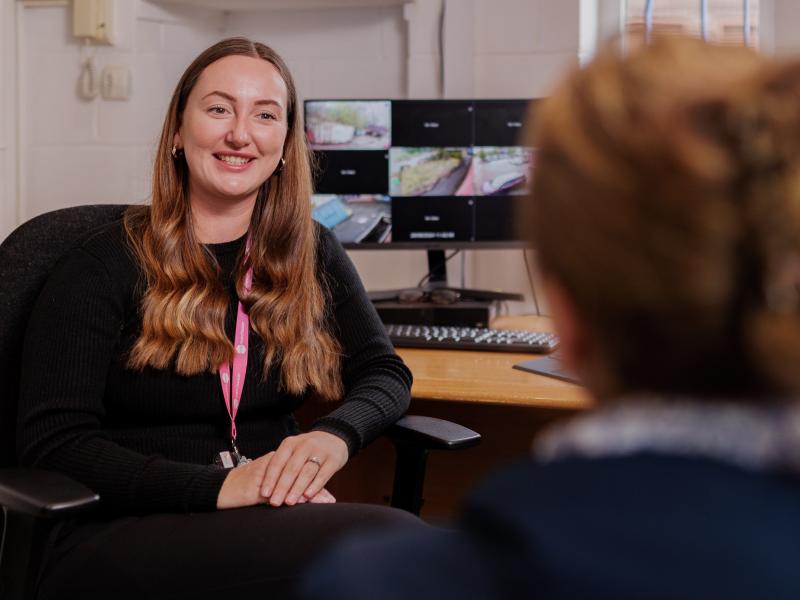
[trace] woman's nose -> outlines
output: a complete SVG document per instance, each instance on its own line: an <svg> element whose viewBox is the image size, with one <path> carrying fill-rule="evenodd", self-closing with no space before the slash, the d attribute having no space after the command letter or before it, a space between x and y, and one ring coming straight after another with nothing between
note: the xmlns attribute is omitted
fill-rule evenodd
<svg viewBox="0 0 800 600"><path fill-rule="evenodd" d="M250 141L250 133L248 127L247 119L242 116L236 116L231 123L231 127L226 137L228 142L238 147L247 145Z"/></svg>

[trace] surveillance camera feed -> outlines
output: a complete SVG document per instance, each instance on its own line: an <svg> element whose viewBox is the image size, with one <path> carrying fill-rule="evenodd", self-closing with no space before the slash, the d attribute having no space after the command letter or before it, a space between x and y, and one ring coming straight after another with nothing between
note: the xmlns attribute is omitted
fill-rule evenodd
<svg viewBox="0 0 800 600"><path fill-rule="evenodd" d="M495 147L480 146L473 149L473 173L471 178L474 186L475 194L485 196L509 194L525 194L533 157L532 149L520 147Z"/></svg>
<svg viewBox="0 0 800 600"><path fill-rule="evenodd" d="M308 101L305 105L305 131L312 150L384 150L389 148L391 144L390 120L391 116L391 101Z"/></svg>
<svg viewBox="0 0 800 600"><path fill-rule="evenodd" d="M348 248L508 246L523 245L513 225L515 209L528 189L535 156L534 149L518 145L523 119L532 101L522 100L394 100L306 100L305 105L305 131L318 165L312 207L314 219L333 231L339 240Z"/></svg>
<svg viewBox="0 0 800 600"><path fill-rule="evenodd" d="M390 183L390 196L473 196L472 177L472 157L470 148L411 148L393 147L389 153Z"/></svg>

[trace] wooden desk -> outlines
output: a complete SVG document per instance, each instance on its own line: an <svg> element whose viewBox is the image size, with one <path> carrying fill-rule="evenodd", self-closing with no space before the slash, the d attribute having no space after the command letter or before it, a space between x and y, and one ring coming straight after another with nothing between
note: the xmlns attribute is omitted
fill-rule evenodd
<svg viewBox="0 0 800 600"><path fill-rule="evenodd" d="M551 378L513 369L513 365L535 357L537 355L499 352L483 352L452 350L436 350L400 348L396 350L413 372L412 401L424 400L570 410L589 408L591 402L582 387ZM493 322L493 327L504 329L522 329L534 331L552 331L552 321L543 317L524 316L520 317L500 317Z"/></svg>
<svg viewBox="0 0 800 600"><path fill-rule="evenodd" d="M432 452L429 457L424 496L423 518L434 521L445 521L454 516L468 491L489 473L502 465L524 457L529 451L532 438L541 429L554 421L589 407L592 403L583 388L563 381L513 369L513 365L537 355L496 352L452 351L399 348L398 353L413 372L412 402L409 412L451 420L481 433L483 442L478 447L456 452ZM391 487L394 461L393 450L388 440L380 439L355 457L331 482L330 489L342 501L387 502ZM552 327L550 320L540 317L502 317L491 323L496 328L550 331Z"/></svg>

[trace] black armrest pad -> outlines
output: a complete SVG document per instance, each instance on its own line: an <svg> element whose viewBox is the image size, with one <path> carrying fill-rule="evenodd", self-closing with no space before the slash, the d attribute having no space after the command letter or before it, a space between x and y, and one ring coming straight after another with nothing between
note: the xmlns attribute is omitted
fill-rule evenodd
<svg viewBox="0 0 800 600"><path fill-rule="evenodd" d="M452 422L432 417L407 415L397 421L386 433L392 442L418 446L424 449L438 449L453 450L465 448L476 445L480 442L481 436L477 432Z"/></svg>
<svg viewBox="0 0 800 600"><path fill-rule="evenodd" d="M11 469L0 469L0 504L12 511L18 512L36 517L57 518L72 516L99 503L99 496L83 485L62 474L38 469L13 468Z"/></svg>

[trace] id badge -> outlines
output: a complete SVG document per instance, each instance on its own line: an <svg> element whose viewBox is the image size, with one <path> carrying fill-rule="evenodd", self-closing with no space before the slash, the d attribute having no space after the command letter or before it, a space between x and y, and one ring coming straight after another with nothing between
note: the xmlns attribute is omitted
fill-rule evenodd
<svg viewBox="0 0 800 600"><path fill-rule="evenodd" d="M215 456L214 460L214 464L226 469L234 468L234 466L239 466L235 463L231 452L227 451L221 451Z"/></svg>

